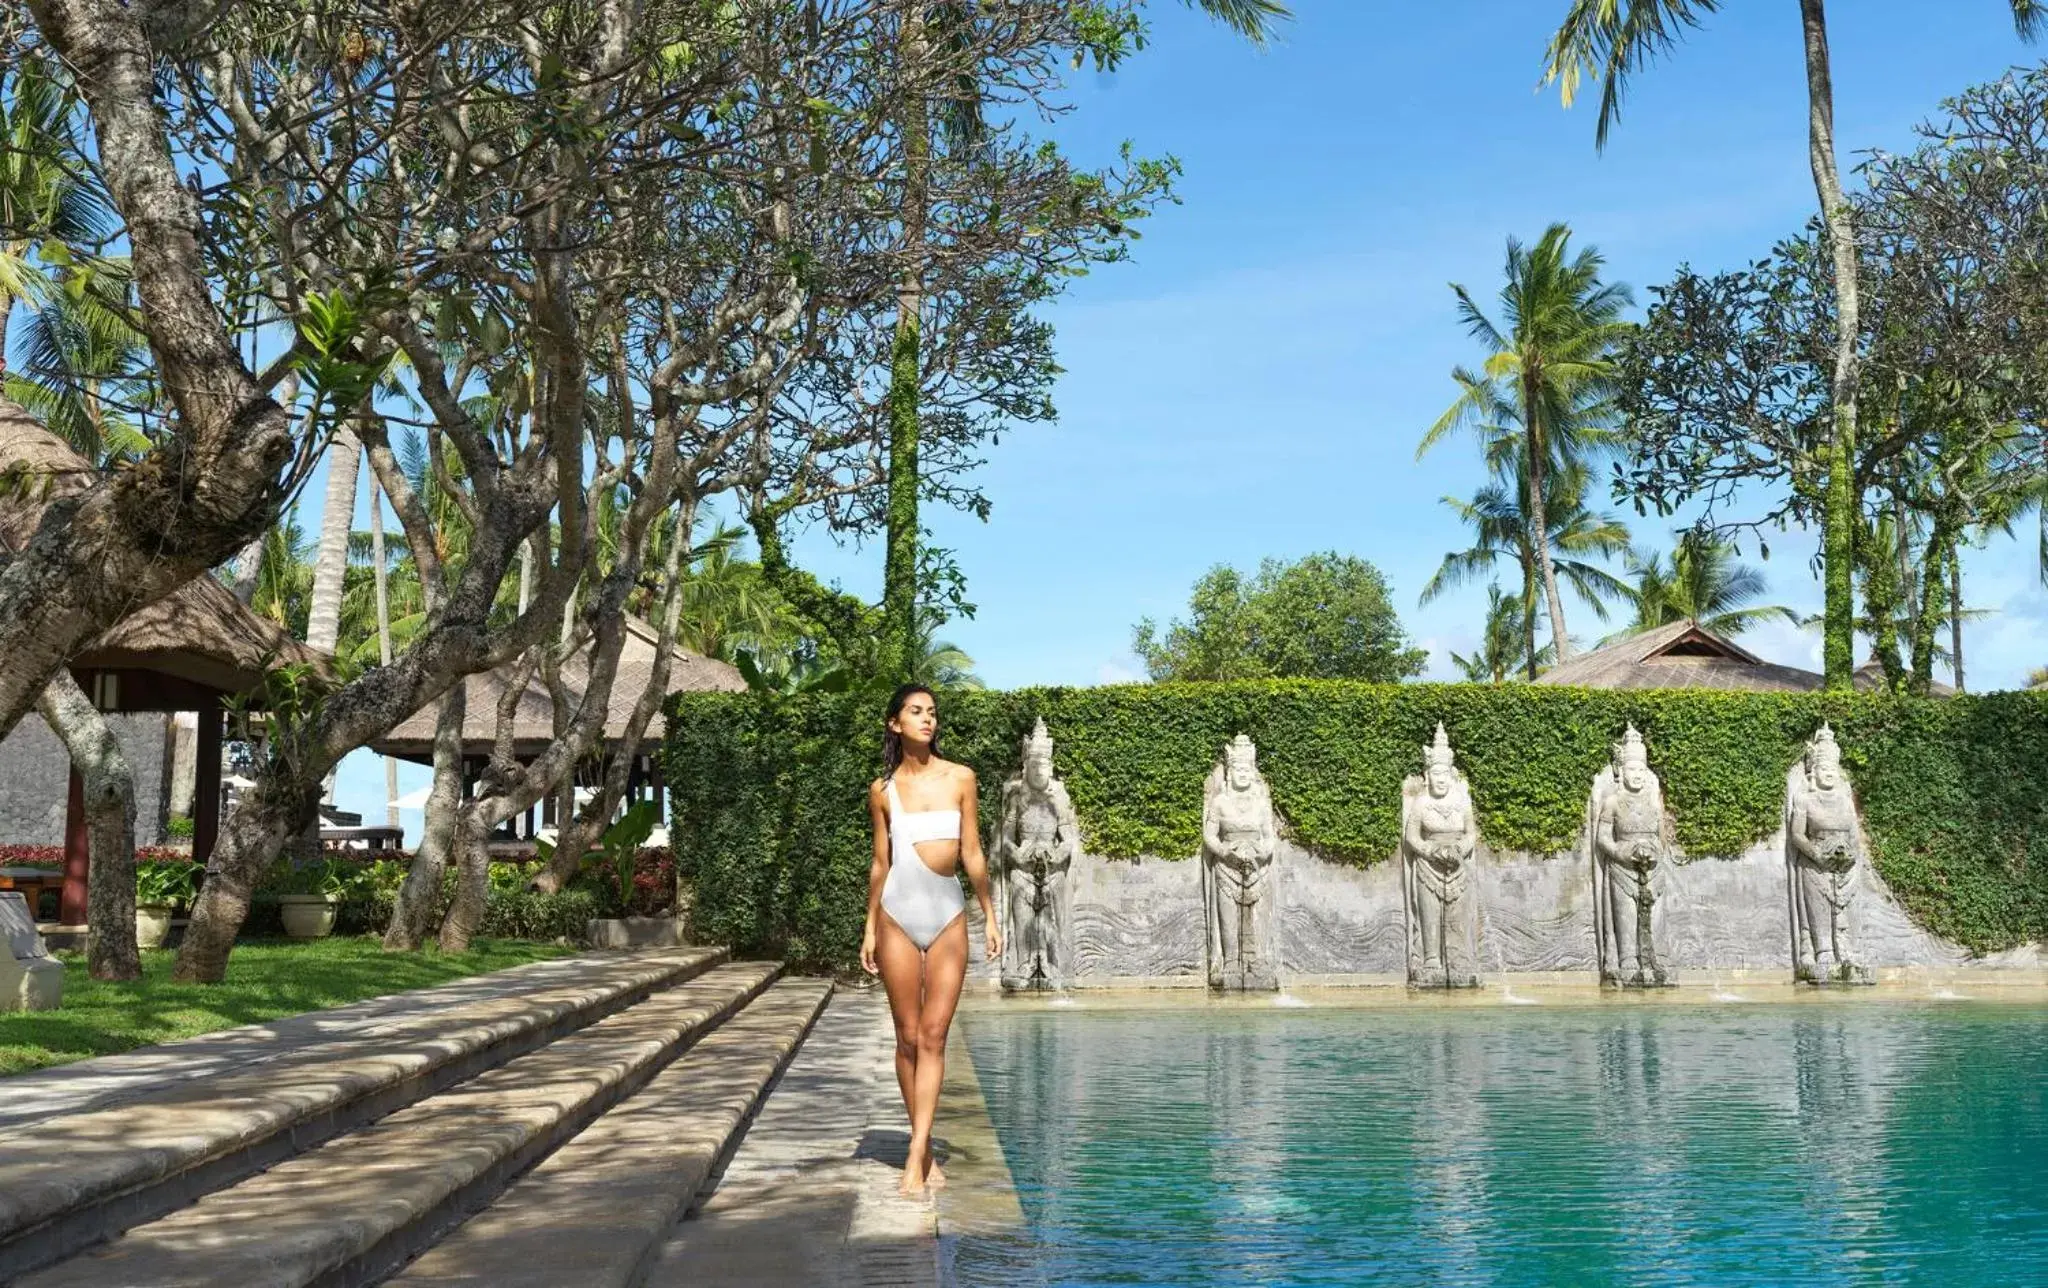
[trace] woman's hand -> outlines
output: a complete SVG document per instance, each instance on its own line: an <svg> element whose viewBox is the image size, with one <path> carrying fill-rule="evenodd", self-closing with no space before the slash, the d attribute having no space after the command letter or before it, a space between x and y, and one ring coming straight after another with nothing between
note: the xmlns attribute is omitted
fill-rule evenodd
<svg viewBox="0 0 2048 1288"><path fill-rule="evenodd" d="M877 934L871 923L864 930L860 952L861 967L870 975L877 975L879 971L877 956Z"/></svg>
<svg viewBox="0 0 2048 1288"><path fill-rule="evenodd" d="M985 921L985 959L991 961L997 961L1001 956L1003 943L1001 933L993 917L987 917Z"/></svg>

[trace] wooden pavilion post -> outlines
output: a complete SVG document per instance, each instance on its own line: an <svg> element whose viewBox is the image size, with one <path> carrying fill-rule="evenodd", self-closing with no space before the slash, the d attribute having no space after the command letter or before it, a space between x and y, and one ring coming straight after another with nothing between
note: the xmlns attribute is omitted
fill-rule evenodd
<svg viewBox="0 0 2048 1288"><path fill-rule="evenodd" d="M66 810L64 875L60 902L59 923L70 928L87 924L90 862L90 847L82 778L74 766L70 768Z"/></svg>
<svg viewBox="0 0 2048 1288"><path fill-rule="evenodd" d="M216 698L203 705L197 713L193 859L203 865L208 861L217 841L221 806L221 758L224 716Z"/></svg>

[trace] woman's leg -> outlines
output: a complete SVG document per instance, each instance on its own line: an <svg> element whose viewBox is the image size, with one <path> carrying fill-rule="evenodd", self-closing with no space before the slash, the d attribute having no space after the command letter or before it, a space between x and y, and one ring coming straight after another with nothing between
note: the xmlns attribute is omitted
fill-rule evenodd
<svg viewBox="0 0 2048 1288"><path fill-rule="evenodd" d="M929 1158L931 1132L944 1074L944 1053L950 1026L964 984L968 947L965 916L956 917L924 953L924 987L916 1034L916 1055L911 1110L910 1163L906 1166L905 1187L909 1190L923 1186Z"/></svg>
<svg viewBox="0 0 2048 1288"><path fill-rule="evenodd" d="M895 1066L907 1116L914 1116L914 1085L924 984L924 956L893 919L884 914L879 919L876 954L879 971L890 1006L896 1038ZM921 1165L918 1182L922 1183Z"/></svg>

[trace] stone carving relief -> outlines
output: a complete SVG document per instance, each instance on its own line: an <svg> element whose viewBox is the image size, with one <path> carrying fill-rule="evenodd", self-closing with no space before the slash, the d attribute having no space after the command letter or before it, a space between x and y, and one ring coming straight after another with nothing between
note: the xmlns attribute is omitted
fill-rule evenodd
<svg viewBox="0 0 2048 1288"><path fill-rule="evenodd" d="M1268 785L1256 767L1256 746L1242 733L1227 745L1205 783L1201 877L1207 936L1208 979L1211 987L1229 990L1278 990L1278 963L1274 955L1272 871L1278 842L1278 829Z"/></svg>
<svg viewBox="0 0 2048 1288"><path fill-rule="evenodd" d="M1660 987L1670 982L1657 957L1652 929L1660 866L1669 856L1670 838L1660 780L1648 766L1647 749L1640 734L1631 723L1613 750L1611 763L1596 777L1588 807L1588 845L1591 855L1595 926L1601 982L1617 987Z"/></svg>
<svg viewBox="0 0 2048 1288"><path fill-rule="evenodd" d="M1007 990L1055 990L1064 988L1073 969L1070 871L1080 845L1078 822L1066 787L1053 775L1053 743L1041 718L1023 742L1021 769L1004 783L998 833L992 848L998 869L1003 875L1006 931L1001 967L1001 984Z"/></svg>
<svg viewBox="0 0 2048 1288"><path fill-rule="evenodd" d="M1443 725L1438 723L1433 743L1423 749L1424 774L1408 777L1403 784L1401 839L1404 905L1408 929L1408 980L1412 987L1477 987L1477 900L1472 875L1478 832L1468 782L1458 769Z"/></svg>
<svg viewBox="0 0 2048 1288"><path fill-rule="evenodd" d="M1818 984L1861 984L1874 982L1870 970L1859 961L1852 936L1851 918L1860 889L1861 833L1854 795L1841 767L1840 749L1830 727L1824 724L1809 741L1803 758L1788 774L1785 828L1789 912L1796 980Z"/></svg>

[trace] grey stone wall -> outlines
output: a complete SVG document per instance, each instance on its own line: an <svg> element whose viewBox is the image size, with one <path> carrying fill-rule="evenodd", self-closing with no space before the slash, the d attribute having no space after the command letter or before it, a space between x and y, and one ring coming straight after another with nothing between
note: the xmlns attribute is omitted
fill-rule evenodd
<svg viewBox="0 0 2048 1288"><path fill-rule="evenodd" d="M1197 860L1112 860L1083 854L1072 865L1075 986L1200 985L1204 982L1204 927ZM1399 983L1405 979L1406 939L1399 866L1393 857L1366 868L1336 864L1283 841L1275 860L1279 953L1283 981L1308 977L1334 982ZM1739 856L1667 863L1659 872L1653 930L1665 968L1700 979L1715 972L1764 969L1791 971L1792 957L1782 836L1776 835ZM1590 861L1584 856L1495 852L1483 845L1475 857L1481 977L1535 973L1597 973ZM1872 967L2041 967L2040 953L2029 947L1982 960L1916 926L1865 859L1850 924L1862 960ZM979 913L970 901L973 977L993 984L995 973L982 962Z"/></svg>
<svg viewBox="0 0 2048 1288"><path fill-rule="evenodd" d="M70 762L61 742L38 714L31 712L0 743L0 843L63 845ZM164 799L167 773L165 728L167 716L145 713L106 717L120 739L134 775L137 811L136 844L155 845L164 843Z"/></svg>

